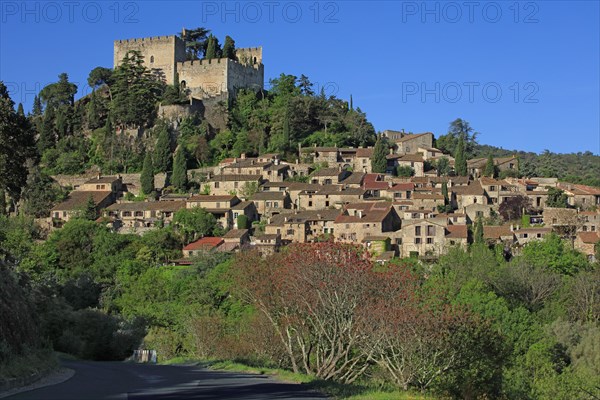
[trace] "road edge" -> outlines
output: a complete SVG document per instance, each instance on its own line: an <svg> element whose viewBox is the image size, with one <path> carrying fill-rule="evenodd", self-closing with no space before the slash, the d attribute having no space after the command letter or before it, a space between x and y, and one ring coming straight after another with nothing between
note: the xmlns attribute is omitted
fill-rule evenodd
<svg viewBox="0 0 600 400"><path fill-rule="evenodd" d="M28 385L20 387L13 388L5 391L0 392L0 399L6 398L11 396L25 392L31 391L45 387L51 386L63 383L67 381L72 378L75 374L75 370L68 368L63 367L49 374L44 376L32 383Z"/></svg>

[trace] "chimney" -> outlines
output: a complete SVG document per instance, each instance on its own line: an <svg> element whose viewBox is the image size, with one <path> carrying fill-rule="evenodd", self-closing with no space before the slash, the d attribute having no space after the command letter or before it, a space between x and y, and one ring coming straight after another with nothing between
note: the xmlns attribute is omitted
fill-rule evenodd
<svg viewBox="0 0 600 400"><path fill-rule="evenodd" d="M393 148L388 149L390 150L390 154L389 152L390 155L394 154L394 152Z"/></svg>
<svg viewBox="0 0 600 400"><path fill-rule="evenodd" d="M240 156L240 157L243 161L246 157L246 153L241 153Z"/></svg>
<svg viewBox="0 0 600 400"><path fill-rule="evenodd" d="M99 171L97 174L97 179L99 180L101 177L101 175Z"/></svg>
<svg viewBox="0 0 600 400"><path fill-rule="evenodd" d="M358 210L358 217L361 218L363 217L363 214L362 210Z"/></svg>

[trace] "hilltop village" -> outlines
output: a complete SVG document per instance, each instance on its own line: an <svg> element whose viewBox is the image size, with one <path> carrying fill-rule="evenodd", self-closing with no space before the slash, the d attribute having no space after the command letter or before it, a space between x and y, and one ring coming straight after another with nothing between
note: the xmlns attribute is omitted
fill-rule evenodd
<svg viewBox="0 0 600 400"><path fill-rule="evenodd" d="M213 215L226 233L219 237L203 237L184 246L182 263L202 250L234 252L255 248L266 254L278 251L283 246L296 242L302 243L329 240L363 244L378 262L384 263L395 257L419 257L423 259L435 259L453 246L466 246L474 240L473 230L478 220L483 220L483 237L488 243L505 245L507 251L518 251L519 247L533 240L539 240L554 231L573 240L575 247L592 258L600 227L600 188L566 183L550 178L494 178L483 176L487 159L468 159L469 176L438 176L436 169L426 169L445 154L432 147L433 133L411 134L386 130L384 134L393 145L386 156L388 173L372 173L373 148L312 147L299 149L302 162L285 162L276 154L225 159L213 168L187 171L189 180L199 179L200 193L166 193L164 188L157 184L156 191L163 194L155 201L126 201L127 196L140 194L139 174L85 177L55 177L62 185L74 188L67 200L52 208L50 222L55 228L76 215L91 197L95 202L99 222L120 233L142 233L171 224L178 210L200 207ZM519 164L517 157L494 158L495 169L506 176L518 170ZM565 207L548 206L548 197L562 191L566 200ZM399 166L408 166L416 171L413 177L396 177L391 174ZM503 204L521 217L516 221L503 210Z"/></svg>

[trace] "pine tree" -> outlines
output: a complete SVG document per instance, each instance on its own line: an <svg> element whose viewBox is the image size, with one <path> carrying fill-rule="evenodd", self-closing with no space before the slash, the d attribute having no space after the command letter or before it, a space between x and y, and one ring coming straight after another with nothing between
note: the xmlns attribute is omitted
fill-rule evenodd
<svg viewBox="0 0 600 400"><path fill-rule="evenodd" d="M83 218L93 221L97 219L97 209L92 195L90 193L90 195L84 207L83 212Z"/></svg>
<svg viewBox="0 0 600 400"><path fill-rule="evenodd" d="M461 136L458 143L455 156L455 171L457 175L462 176L467 176L468 171L467 170L467 163L465 151L465 145L464 138Z"/></svg>
<svg viewBox="0 0 600 400"><path fill-rule="evenodd" d="M176 152L175 158L173 166L172 184L177 190L184 193L187 189L188 180L187 179L187 162L184 148L181 145Z"/></svg>
<svg viewBox="0 0 600 400"><path fill-rule="evenodd" d="M487 162L484 171L484 176L491 177L489 178L494 178L496 174L496 167L494 163L494 160L491 154L490 154L487 160Z"/></svg>
<svg viewBox="0 0 600 400"><path fill-rule="evenodd" d="M443 182L442 185L442 194L444 198L444 204L447 205L449 204L448 187L446 182Z"/></svg>
<svg viewBox="0 0 600 400"><path fill-rule="evenodd" d="M37 145L39 153L41 154L47 149L51 148L55 145L56 141L56 135L54 126L55 118L54 110L52 107L48 107L44 113L41 131L38 140Z"/></svg>
<svg viewBox="0 0 600 400"><path fill-rule="evenodd" d="M236 57L235 42L230 36L226 36L223 48L223 57L234 60L238 59Z"/></svg>
<svg viewBox="0 0 600 400"><path fill-rule="evenodd" d="M99 106L97 97L95 91L93 91L90 98L90 101L87 107L87 117L88 127L93 130L101 127L100 107Z"/></svg>
<svg viewBox="0 0 600 400"><path fill-rule="evenodd" d="M25 114L24 109L22 103L19 103L17 109L17 114L22 117L25 117Z"/></svg>
<svg viewBox="0 0 600 400"><path fill-rule="evenodd" d="M379 136L375 144L373 152L373 156L371 160L372 172L375 173L385 173L387 166L387 158L388 148L387 143L383 137Z"/></svg>
<svg viewBox="0 0 600 400"><path fill-rule="evenodd" d="M145 156L142 170L140 179L141 181L141 187L143 194L148 195L152 193L155 189L154 173L154 169L150 152L147 152Z"/></svg>
<svg viewBox="0 0 600 400"><path fill-rule="evenodd" d="M172 157L170 136L167 125L165 123L161 123L159 127L158 126L159 131L153 158L154 168L155 173L167 172L171 171L172 161Z"/></svg>
<svg viewBox="0 0 600 400"><path fill-rule="evenodd" d="M39 96L36 95L34 98L32 111L32 115L35 116L41 116L43 112L42 108L42 104L40 99Z"/></svg>
<svg viewBox="0 0 600 400"><path fill-rule="evenodd" d="M478 216L474 229L474 243L479 244L485 243L484 242L484 235L482 218Z"/></svg>

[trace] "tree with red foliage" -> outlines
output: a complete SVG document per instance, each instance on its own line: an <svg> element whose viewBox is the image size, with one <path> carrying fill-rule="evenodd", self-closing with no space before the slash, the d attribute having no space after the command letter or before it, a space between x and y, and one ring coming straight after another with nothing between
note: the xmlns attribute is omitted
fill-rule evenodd
<svg viewBox="0 0 600 400"><path fill-rule="evenodd" d="M527 197L523 195L519 195L515 196L509 196L500 204L499 209L499 213L505 221L520 219L524 212L527 213L531 212L532 207L531 200Z"/></svg>

